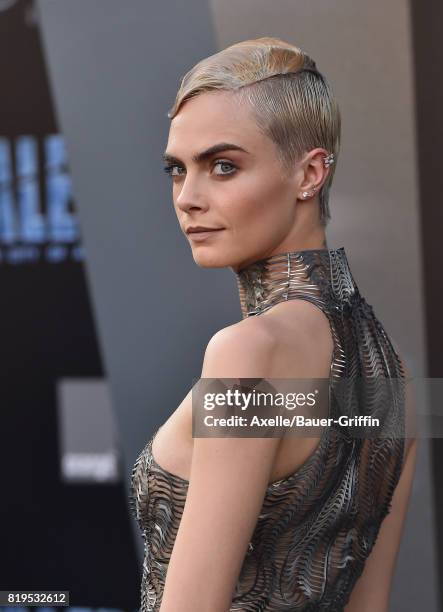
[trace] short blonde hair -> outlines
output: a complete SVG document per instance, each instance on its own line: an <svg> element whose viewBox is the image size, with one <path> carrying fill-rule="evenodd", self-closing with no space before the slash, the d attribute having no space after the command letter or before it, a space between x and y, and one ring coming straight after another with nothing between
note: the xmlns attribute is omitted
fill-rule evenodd
<svg viewBox="0 0 443 612"><path fill-rule="evenodd" d="M225 90L238 92L240 102L247 101L250 105L259 129L275 142L283 168L288 171L303 154L317 147L322 147L334 155L334 163L330 168L329 175L319 193L321 223L325 226L330 218L329 195L340 147L341 120L339 107L328 82L317 69L315 61L297 47L277 38L264 37L239 42L198 62L182 79L174 104L168 113L168 118L173 119L185 101L201 93L213 90Z"/></svg>

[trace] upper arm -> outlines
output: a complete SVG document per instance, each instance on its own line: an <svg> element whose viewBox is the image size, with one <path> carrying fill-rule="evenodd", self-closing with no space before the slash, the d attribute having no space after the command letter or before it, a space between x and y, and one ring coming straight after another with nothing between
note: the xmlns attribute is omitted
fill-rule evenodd
<svg viewBox="0 0 443 612"><path fill-rule="evenodd" d="M185 506L169 564L160 612L191 612L226 612L230 607L234 590L248 546L259 515L279 442L279 438L195 438L192 459L190 479ZM270 356L270 345L265 336L248 334L239 329L227 328L213 337L206 351L203 367L203 377L211 378L258 377Z"/></svg>

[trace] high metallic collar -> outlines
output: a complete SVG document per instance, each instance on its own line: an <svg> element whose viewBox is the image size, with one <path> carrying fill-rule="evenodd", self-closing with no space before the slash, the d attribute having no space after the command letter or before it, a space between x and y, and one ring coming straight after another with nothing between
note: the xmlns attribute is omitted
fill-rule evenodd
<svg viewBox="0 0 443 612"><path fill-rule="evenodd" d="M334 249L317 249L290 251L270 256L252 263L235 273L238 286L242 318L259 314L267 310L279 302L308 296L315 301L323 301L328 298L341 301L349 301L358 291L350 270L344 248Z"/></svg>

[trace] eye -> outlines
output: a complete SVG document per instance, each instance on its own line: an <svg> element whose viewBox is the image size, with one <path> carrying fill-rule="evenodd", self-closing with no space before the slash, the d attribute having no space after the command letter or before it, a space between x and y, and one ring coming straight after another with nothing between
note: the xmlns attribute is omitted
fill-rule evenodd
<svg viewBox="0 0 443 612"><path fill-rule="evenodd" d="M229 167L231 170L227 172L215 173L222 176L227 175L235 173L236 169L237 169L235 165L228 161L224 160L217 160L214 165L214 167L219 166L224 168Z"/></svg>
<svg viewBox="0 0 443 612"><path fill-rule="evenodd" d="M180 174L181 173L176 173L175 174L174 169L177 168L181 170L185 170L184 169L183 167L176 164L168 164L163 167L164 171L170 176L179 176Z"/></svg>
<svg viewBox="0 0 443 612"><path fill-rule="evenodd" d="M214 164L214 168L219 166L223 171L214 173L218 176L224 176L234 174L238 168L234 164L226 160L216 160ZM173 164L171 163L164 166L164 171L170 176L175 177L184 175L186 171L184 167L178 164Z"/></svg>

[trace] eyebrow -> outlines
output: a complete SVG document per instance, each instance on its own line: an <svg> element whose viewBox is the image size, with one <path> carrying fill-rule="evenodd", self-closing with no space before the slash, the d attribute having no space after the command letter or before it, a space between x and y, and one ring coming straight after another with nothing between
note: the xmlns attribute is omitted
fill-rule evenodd
<svg viewBox="0 0 443 612"><path fill-rule="evenodd" d="M248 151L238 145L231 143L227 143L223 142L214 145L203 151L193 156L192 159L195 163L200 163L204 161L215 154L226 151L231 150L239 151L249 153ZM177 163L181 164L183 163L180 159L165 152L162 157L163 161L173 163Z"/></svg>

